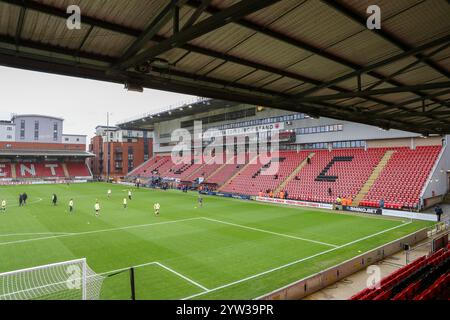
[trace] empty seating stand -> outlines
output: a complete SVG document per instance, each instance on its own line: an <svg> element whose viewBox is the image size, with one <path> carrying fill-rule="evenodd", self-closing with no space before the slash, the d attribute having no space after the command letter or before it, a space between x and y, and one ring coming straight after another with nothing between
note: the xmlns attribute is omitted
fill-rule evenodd
<svg viewBox="0 0 450 320"><path fill-rule="evenodd" d="M357 194L364 184L383 155L385 151L377 149L369 149L366 151L363 149L340 149L332 151L324 150L315 151L315 155L311 159L311 163L304 166L294 179L289 182L285 189L289 192L290 198L302 200L333 203L338 196L352 198ZM330 187L331 194L327 193Z"/></svg>
<svg viewBox="0 0 450 320"><path fill-rule="evenodd" d="M83 162L66 162L67 172L68 170L69 177L90 177L91 173L87 165Z"/></svg>
<svg viewBox="0 0 450 320"><path fill-rule="evenodd" d="M423 256L382 279L377 288L372 289L368 288L361 291L350 298L352 300L419 300L442 299L446 300L450 298L450 244L447 248L443 248L427 256Z"/></svg>
<svg viewBox="0 0 450 320"><path fill-rule="evenodd" d="M238 156L233 156L227 164L222 154L222 163L194 163L192 158L188 163L175 164L169 155L156 156L131 172L129 176L151 177L155 169L161 177L175 178L185 181L193 181L198 178L202 177L206 183L218 184L220 191L248 195L256 195L261 191L275 190L285 180L284 190L288 192L290 199L318 202L333 203L337 197L354 198L361 190L387 151L392 150L393 154L381 170L379 175L370 187L369 191L359 203L363 206L378 207L380 200L384 198L385 208L402 209L416 208L419 202L420 193L441 150L441 146L421 146L413 150L407 147L379 148L369 148L365 150L361 148L326 150L314 150L310 163L305 165L293 178L286 180L311 151L280 151L279 155L254 163L248 164L253 155L245 154L245 161L238 162ZM266 169L272 165L278 165L278 172L266 174ZM7 170L3 168L4 175L8 175Z"/></svg>
<svg viewBox="0 0 450 320"><path fill-rule="evenodd" d="M90 171L85 162L79 161L78 162L74 161L64 162L53 161L51 162L13 162L0 164L0 178L32 179L49 178L57 178L90 177L91 175ZM67 177L64 169L64 163L67 169ZM12 172L16 173L14 178Z"/></svg>
<svg viewBox="0 0 450 320"><path fill-rule="evenodd" d="M426 146L422 147L417 147L414 151L407 147L399 148L392 148L396 151L360 205L377 207L381 199L384 199L386 209L387 208L399 209L404 208L416 208L419 203L419 199L421 191L439 154L441 146Z"/></svg>
<svg viewBox="0 0 450 320"><path fill-rule="evenodd" d="M294 170L306 157L309 153L304 151L299 153L291 151L280 151L276 157L257 159L257 163L250 164L243 170L227 185L222 190L223 192L227 192L252 195L257 195L261 191L265 193L271 190L275 190Z"/></svg>

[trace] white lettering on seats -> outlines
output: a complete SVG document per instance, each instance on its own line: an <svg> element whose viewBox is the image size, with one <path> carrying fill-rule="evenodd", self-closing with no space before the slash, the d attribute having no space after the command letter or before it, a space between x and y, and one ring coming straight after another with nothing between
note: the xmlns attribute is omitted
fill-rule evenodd
<svg viewBox="0 0 450 320"><path fill-rule="evenodd" d="M21 176L25 176L27 171L30 175L35 176L36 176L36 173L34 164L30 164L30 165L29 169L25 164L20 164L20 170Z"/></svg>
<svg viewBox="0 0 450 320"><path fill-rule="evenodd" d="M45 166L46 168L50 168L52 176L56 176L56 173L55 168L58 168L58 164L46 164Z"/></svg>

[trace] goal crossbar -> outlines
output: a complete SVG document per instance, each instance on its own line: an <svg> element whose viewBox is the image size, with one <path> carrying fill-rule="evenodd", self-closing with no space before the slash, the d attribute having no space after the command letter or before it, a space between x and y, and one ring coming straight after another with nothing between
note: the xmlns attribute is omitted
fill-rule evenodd
<svg viewBox="0 0 450 320"><path fill-rule="evenodd" d="M89 268L85 258L77 259L44 265L5 272L0 274L0 300L46 299L50 299L54 300L61 299L67 300L74 299L90 300L99 299L104 276L96 274L93 270Z"/></svg>

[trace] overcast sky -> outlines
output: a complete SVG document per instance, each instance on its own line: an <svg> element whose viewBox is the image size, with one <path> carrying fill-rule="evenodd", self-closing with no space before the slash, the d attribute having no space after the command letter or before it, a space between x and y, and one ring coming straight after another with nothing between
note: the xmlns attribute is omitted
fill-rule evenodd
<svg viewBox="0 0 450 320"><path fill-rule="evenodd" d="M155 90L145 89L143 93L129 92L123 89L123 85L57 75L0 67L0 120L9 120L12 113L21 114L29 113L55 116L64 118L64 134L84 134L92 138L96 125L106 125L106 113L111 111L110 120L111 125L134 116L194 98L191 96Z"/></svg>

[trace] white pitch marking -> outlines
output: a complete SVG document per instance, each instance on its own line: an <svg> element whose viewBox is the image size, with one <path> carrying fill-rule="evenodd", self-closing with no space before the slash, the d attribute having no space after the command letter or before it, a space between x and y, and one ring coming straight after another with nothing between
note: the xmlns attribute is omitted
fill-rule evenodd
<svg viewBox="0 0 450 320"><path fill-rule="evenodd" d="M205 217L201 217L204 219L215 222L229 225L233 226L247 229L251 230L270 234L279 236L284 237L300 240L314 243L323 245L337 248L339 246L315 240L299 237L291 235L284 234L266 230L247 226L233 223L219 220Z"/></svg>
<svg viewBox="0 0 450 320"><path fill-rule="evenodd" d="M210 290L197 282L180 273L165 265L161 263L156 261L152 261L152 262L145 263L137 265L131 267L127 267L109 271L101 273L98 274L101 275L106 275L124 271L128 270L131 268L138 268L147 266L152 265L158 265L159 267L164 269L174 274L191 283L205 291L209 291Z"/></svg>
<svg viewBox="0 0 450 320"><path fill-rule="evenodd" d="M90 234L106 232L112 231L116 231L129 229L146 227L155 225L159 225L168 224L186 221L193 220L202 219L199 217L193 217L195 218L190 218L177 220L167 221L154 223L138 225L134 225L130 226L106 229L95 230L83 232L58 235L53 236L36 238L19 240L7 242L0 242L0 246L4 245L22 243L49 239L65 237L76 236Z"/></svg>
<svg viewBox="0 0 450 320"><path fill-rule="evenodd" d="M411 223L411 221L394 227L386 229L381 231L359 239L350 242L337 247L326 250L307 257L302 258L298 260L285 264L257 274L235 281L215 288L210 289L207 291L199 293L186 297L180 300L186 300L194 298L205 294L211 292L235 285L236 284L250 280L272 272L282 269L301 262L308 260L327 253L334 251L353 244L384 233L398 228L402 227Z"/></svg>
<svg viewBox="0 0 450 320"><path fill-rule="evenodd" d="M0 234L0 237L19 236L38 235L69 235L74 233L62 232L41 232L43 233L38 232L36 233L22 233L4 234Z"/></svg>
<svg viewBox="0 0 450 320"><path fill-rule="evenodd" d="M206 292L207 291L209 291L209 289L200 284L193 280L185 276L170 268L162 264L163 263L156 262L156 264L165 269L173 273L191 283L202 289Z"/></svg>

